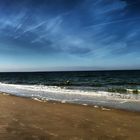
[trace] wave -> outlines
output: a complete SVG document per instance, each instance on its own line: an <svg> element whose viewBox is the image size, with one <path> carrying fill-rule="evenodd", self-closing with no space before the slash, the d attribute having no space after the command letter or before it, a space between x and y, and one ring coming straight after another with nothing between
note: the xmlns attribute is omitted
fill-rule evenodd
<svg viewBox="0 0 140 140"><path fill-rule="evenodd" d="M116 92L115 93L113 92L102 91L90 90L86 89L86 91L83 87L81 88L71 88L55 86L34 85L22 85L10 84L0 83L0 90L1 92L5 92L14 95L19 96L32 98L38 100L51 100L63 102L76 103L81 104L98 105L103 106L120 108L136 110L140 111L139 107L140 103L140 94L134 94L131 92L124 94L123 94Z"/></svg>
<svg viewBox="0 0 140 140"><path fill-rule="evenodd" d="M126 93L139 94L140 92L140 90L139 89L135 89L125 88L118 87L116 88L108 88L107 91L109 92L113 92L117 93L115 92L122 93Z"/></svg>
<svg viewBox="0 0 140 140"><path fill-rule="evenodd" d="M98 87L102 87L115 86L122 87L122 86L131 88L135 88L140 87L140 82L138 80L133 82L130 82L126 80L122 81L120 78L119 80L113 79L106 79L104 78L100 79L102 78L97 79L94 77L96 79L88 79L90 78L84 79L77 78L72 79L68 78L59 80L57 79L53 80L55 79L47 79L47 81L44 77L44 79L25 79L27 78L23 79L21 78L17 79L19 78L11 79L13 78L9 79L1 80L0 82L3 83L10 84L27 85L25 84L32 85L41 85L39 84L46 86L56 86L60 87L61 85L61 87L68 86L76 86L81 87L79 86L83 87L87 86L95 88Z"/></svg>

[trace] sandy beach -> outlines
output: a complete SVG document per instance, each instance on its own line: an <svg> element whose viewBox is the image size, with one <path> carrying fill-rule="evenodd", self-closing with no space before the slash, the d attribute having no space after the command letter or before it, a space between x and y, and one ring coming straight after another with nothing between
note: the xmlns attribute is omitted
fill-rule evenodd
<svg viewBox="0 0 140 140"><path fill-rule="evenodd" d="M4 95L0 94L0 140L139 140L140 136L140 113L136 112L130 112L112 109L98 108L91 106L86 106L70 104L65 104L50 102L41 102L29 99L19 97L11 96Z"/></svg>

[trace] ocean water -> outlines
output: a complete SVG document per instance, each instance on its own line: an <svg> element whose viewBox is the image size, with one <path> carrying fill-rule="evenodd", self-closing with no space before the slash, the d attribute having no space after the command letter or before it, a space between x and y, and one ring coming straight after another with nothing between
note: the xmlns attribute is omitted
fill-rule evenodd
<svg viewBox="0 0 140 140"><path fill-rule="evenodd" d="M136 111L140 111L140 70L132 70L130 71L93 71L59 72L37 72L5 73L0 73L0 92L6 92L13 95L31 98L41 100L48 100L59 101L63 103L67 102L88 105L95 105L123 109Z"/></svg>

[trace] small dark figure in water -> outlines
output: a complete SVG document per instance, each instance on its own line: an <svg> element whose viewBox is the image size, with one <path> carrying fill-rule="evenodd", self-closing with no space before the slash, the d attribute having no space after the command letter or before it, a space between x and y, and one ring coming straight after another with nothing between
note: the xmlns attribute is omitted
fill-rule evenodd
<svg viewBox="0 0 140 140"><path fill-rule="evenodd" d="M70 81L68 79L65 83L66 85L70 85Z"/></svg>

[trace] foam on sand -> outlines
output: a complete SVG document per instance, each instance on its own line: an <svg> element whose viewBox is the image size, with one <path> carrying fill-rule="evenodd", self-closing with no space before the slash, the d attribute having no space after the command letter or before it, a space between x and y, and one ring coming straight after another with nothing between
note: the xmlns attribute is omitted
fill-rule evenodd
<svg viewBox="0 0 140 140"><path fill-rule="evenodd" d="M79 89L69 89L56 86L52 86L36 85L20 85L10 84L0 83L0 90L1 92L5 92L14 95L19 96L32 98L35 100L40 100L38 101L45 100L52 100L56 101L74 103L92 105L92 104L95 105L111 107L127 109L140 111L139 104L140 106L140 94L126 93L127 94L109 92L103 91L95 91Z"/></svg>

